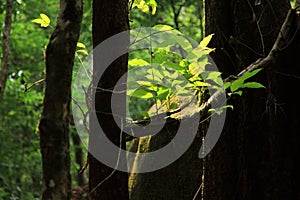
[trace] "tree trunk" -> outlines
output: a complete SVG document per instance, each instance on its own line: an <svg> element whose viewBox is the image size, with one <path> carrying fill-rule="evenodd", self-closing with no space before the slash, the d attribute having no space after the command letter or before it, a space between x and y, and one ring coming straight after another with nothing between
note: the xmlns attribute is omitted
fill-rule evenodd
<svg viewBox="0 0 300 200"><path fill-rule="evenodd" d="M206 164L205 181L204 188L205 192L204 199L293 199L299 199L299 174L296 170L295 160L299 154L299 134L295 134L299 127L299 107L297 103L300 99L288 91L298 88L300 72L294 52L299 52L299 33L295 30L299 29L299 16L292 24L292 35L284 39L288 40L286 47L279 50L278 59L273 61L274 63L266 67L256 80L266 85L266 90L257 90L245 91L242 97L233 98L227 103L235 105L234 112L228 112L225 126L220 139L216 146L208 156ZM218 67L225 77L231 74L236 74L251 63L268 54L273 45L290 7L290 2L286 0L275 0L263 1L255 5L254 0L236 1L214 1L206 1L206 34L215 33L212 44L217 50L212 56Z"/></svg>
<svg viewBox="0 0 300 200"><path fill-rule="evenodd" d="M129 180L130 200L147 200L151 199L156 200L171 200L176 199L185 200L191 200L194 196L201 184L202 180L202 161L199 159L198 154L201 144L201 135L198 134L192 144L184 154L180 158L164 168L152 172L144 173L131 173ZM141 153L148 153L162 148L168 144L173 142L173 151L176 152L177 147L173 140L178 131L178 128L181 122L180 121L170 122L168 120L162 130L154 136L140 138L138 142L134 140L129 151ZM140 166L144 165L143 159L135 158L134 166L140 167ZM188 134L193 134L193 131L187 129L184 131Z"/></svg>
<svg viewBox="0 0 300 200"><path fill-rule="evenodd" d="M124 148L126 147L125 140L120 141L120 129L114 120L112 115L111 104L111 99L112 93L108 91L115 87L118 81L127 71L128 55L124 54L112 63L106 70L98 83L95 84L98 86L95 97L95 107L99 123L102 129L107 136L116 146ZM128 8L128 1L124 0L115 0L109 1L93 0L93 42L94 48L104 40L116 34L129 29ZM92 199L111 200L120 199L124 200L128 199L128 174L125 172L116 171L102 163L91 154L89 154L90 173L89 174L89 185ZM111 158L116 160L126 164L126 155L121 154L119 158ZM124 92L118 96L122 105L126 100L126 93ZM94 71L95 75L99 64L96 58L94 59ZM100 145L90 139L89 148L93 148L93 145ZM125 91L126 88L124 83L121 89ZM128 46L129 44L129 34L128 36ZM110 152L101 152L105 154ZM119 125L123 122L119 121ZM98 55L94 55L95 58Z"/></svg>
<svg viewBox="0 0 300 200"><path fill-rule="evenodd" d="M82 186L82 187L86 185L87 183L87 178L84 170L82 171L80 171L85 164L85 156L82 145L81 140L77 132L73 131L72 132L71 134L74 147L75 155L75 161L77 165L79 168L78 173L76 176L78 186Z"/></svg>
<svg viewBox="0 0 300 200"><path fill-rule="evenodd" d="M0 71L0 108L1 108L4 92L6 86L6 82L9 72L9 64L10 46L10 42L11 28L12 20L13 4L13 0L7 0L6 5L6 12L4 26L2 42L2 65Z"/></svg>
<svg viewBox="0 0 300 200"><path fill-rule="evenodd" d="M71 199L70 157L69 152L69 117L71 93L71 88L72 72L75 53L80 31L82 16L82 0L61 0L60 6L60 10L57 22L57 26L51 36L46 52L46 86L43 110L39 126L40 134L40 143L43 165L43 192L42 199L64 200Z"/></svg>
<svg viewBox="0 0 300 200"><path fill-rule="evenodd" d="M234 111L228 111L225 126L218 142L212 151L202 162L198 162L197 158L177 161L171 165L161 170L147 174L131 175L130 182L134 187L130 186L132 199L143 199L145 195L150 199L193 199L186 196L181 196L182 192L195 194L195 187L181 188L177 185L197 185L193 173L198 179L198 183L201 183L197 169L201 168L205 174L202 178L202 184L198 191L195 199L221 200L238 199L299 199L299 174L297 170L296 160L299 153L299 136L296 132L299 128L299 118L298 114L300 110L298 105L299 99L292 91L297 90L300 80L300 67L295 66L298 61L295 53L300 51L299 32L300 24L298 15L293 11L294 17L288 29L290 34L283 38L286 45L273 52L277 56L254 80L266 85L266 89L259 89L245 90L242 97L232 97L228 103L234 105ZM206 14L206 35L214 33L213 39L209 46L216 48L216 52L211 55L225 78L231 75L236 75L243 69L260 58L266 57L273 46L277 36L284 35L283 32L279 34L280 29L290 8L290 2L286 0L275 0L263 1L245 0L241 1L227 0L223 1L211 0L205 2ZM155 139L147 143L141 140L139 146L143 145L160 147ZM184 169L190 180L185 179L182 183L181 176L175 176ZM185 153L198 154L199 148L192 147Z"/></svg>

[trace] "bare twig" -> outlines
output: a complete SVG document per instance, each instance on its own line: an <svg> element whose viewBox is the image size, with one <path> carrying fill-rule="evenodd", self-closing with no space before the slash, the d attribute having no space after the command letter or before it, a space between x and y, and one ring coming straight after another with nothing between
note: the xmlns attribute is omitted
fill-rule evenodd
<svg viewBox="0 0 300 200"><path fill-rule="evenodd" d="M45 79L40 79L42 80L39 80L35 82L28 87L25 88L25 92L29 91L31 88L35 86L40 84L41 83L45 81Z"/></svg>
<svg viewBox="0 0 300 200"><path fill-rule="evenodd" d="M291 41L289 41L295 39L293 38L288 37L295 34L291 34L292 29L294 20L297 19L297 14L295 9L291 9L288 13L286 18L281 28L277 38L271 50L267 56L265 58L261 58L256 61L243 70L237 75L237 79L241 78L245 73L252 71L259 68L264 68L268 66L273 63L276 63L278 56L279 52L283 50L286 45L287 44L291 43ZM216 91L201 108L202 112L208 109L212 102L218 98L222 93L220 91ZM228 77L223 81L226 82L231 82L232 78Z"/></svg>
<svg viewBox="0 0 300 200"><path fill-rule="evenodd" d="M123 120L121 117L121 125L120 138L120 142L118 156L116 164L114 170L105 178L92 189L90 193L91 193L91 194L95 192L97 188L98 188L106 182L116 171L118 167L120 159L122 149L122 145L123 131L124 123L123 125Z"/></svg>

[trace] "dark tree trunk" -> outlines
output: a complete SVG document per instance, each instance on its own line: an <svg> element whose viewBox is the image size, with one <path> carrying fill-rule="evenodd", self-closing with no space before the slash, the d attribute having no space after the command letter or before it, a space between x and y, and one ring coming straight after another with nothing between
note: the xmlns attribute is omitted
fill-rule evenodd
<svg viewBox="0 0 300 200"><path fill-rule="evenodd" d="M44 105L41 118L39 125L40 135L40 143L43 165L43 193L42 198L46 200L66 200L71 199L70 155L69 152L69 117L71 93L71 88L72 72L76 47L80 33L81 22L82 18L82 0L61 0L60 6L60 10L57 22L57 26L51 36L46 52L46 87L44 99Z"/></svg>
<svg viewBox="0 0 300 200"><path fill-rule="evenodd" d="M125 54L113 62L104 73L99 82L97 91L95 97L95 106L99 123L102 129L110 140L118 147L121 143L122 148L125 148L125 140L120 141L120 129L113 118L111 108L111 97L112 93L108 91L114 88L118 81L127 71L128 55ZM94 0L93 5L93 42L94 48L104 40L116 34L129 29L128 8L128 1L124 0L116 0L108 1ZM128 174L125 172L116 171L97 160L93 155L89 154L90 173L89 174L89 185L92 199L111 200L120 199L124 200L128 199ZM122 100L121 105L126 99L126 92L120 94L118 98ZM121 159L123 164L127 156L122 154L121 153L120 158L111 158L116 160ZM98 66L97 59L94 59L95 72ZM94 148L91 145L95 144L97 141L91 141L89 148ZM122 87L125 92L125 83ZM128 36L128 46L129 44L129 34ZM106 89L106 92L100 89ZM106 154L110 152L102 152Z"/></svg>
<svg viewBox="0 0 300 200"><path fill-rule="evenodd" d="M235 108L233 112L228 112L224 129L217 145L208 156L206 164L205 181L204 189L205 193L204 199L276 199L280 200L287 199L299 199L299 175L295 161L299 155L299 134L296 133L299 128L299 106L297 106L299 99L294 93L289 91L296 90L300 83L299 79L300 69L294 52L299 52L299 16L292 24L292 34L287 39L286 46L278 51L278 59L266 67L256 80L266 86L266 90L257 90L245 91L241 98L233 98L228 103L233 104ZM231 74L236 74L240 71L259 58L264 57L268 54L274 43L290 7L290 2L286 0L277 0L261 1L260 5L255 5L254 0L244 1L206 1L206 34L216 33L211 46L217 48L217 52L211 55L225 78Z"/></svg>
<svg viewBox="0 0 300 200"><path fill-rule="evenodd" d="M0 72L0 109L2 103L4 92L6 86L6 82L9 72L9 64L10 46L10 42L11 28L12 20L13 4L13 0L7 0L6 5L6 13L5 17L3 34L2 41L2 56L1 60L2 60Z"/></svg>

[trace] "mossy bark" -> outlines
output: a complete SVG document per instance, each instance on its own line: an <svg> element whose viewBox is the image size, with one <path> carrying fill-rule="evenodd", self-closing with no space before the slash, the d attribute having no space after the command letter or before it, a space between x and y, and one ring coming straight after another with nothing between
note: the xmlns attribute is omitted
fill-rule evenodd
<svg viewBox="0 0 300 200"><path fill-rule="evenodd" d="M46 50L46 87L42 114L39 125L40 137L40 143L43 165L43 190L42 199L47 200L67 200L71 199L70 157L69 150L69 124L71 93L71 89L72 73L76 48L80 32L82 16L82 0L61 0L60 10L57 22L57 26L52 34Z"/></svg>

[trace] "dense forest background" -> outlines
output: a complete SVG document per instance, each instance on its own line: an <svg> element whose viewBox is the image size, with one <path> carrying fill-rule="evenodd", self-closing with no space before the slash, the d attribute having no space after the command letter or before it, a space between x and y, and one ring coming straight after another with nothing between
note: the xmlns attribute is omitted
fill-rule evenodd
<svg viewBox="0 0 300 200"><path fill-rule="evenodd" d="M45 74L44 52L52 31L55 26L60 3L59 1L25 1L19 0L13 2L12 28L11 31L11 49L9 66L10 68L3 100L1 107L0 121L0 148L1 166L0 175L0 199L39 199L41 194L42 180L42 165L39 142L38 124L42 108L45 81L43 81ZM178 12L181 1L164 1L159 2L156 15L152 16L150 21L149 15L137 9L131 10L131 27L136 28L143 26L152 26L156 24L167 24L174 27L178 26L185 34L200 42L202 26L201 21L202 13L197 11L203 2L188 2L183 8L184 12L174 20L174 12ZM85 0L82 27L79 41L86 46L87 51L92 50L92 4L91 0ZM78 147L83 153L82 162L86 162L87 151L79 143L75 144L73 139L71 142L71 163L72 185L74 186L78 185L78 172L84 163L76 163L75 151ZM39 17L40 13L46 14L51 20L51 27L43 28L31 21ZM0 2L0 21L4 22L6 12L5 9L6 2L4 0ZM79 59L75 57L74 74L81 65ZM75 126L71 126L72 134L76 134ZM83 59L87 55L79 53L80 58ZM2 34L4 26L0 26L0 31ZM174 4L176 10L172 11ZM0 53L2 55L2 47Z"/></svg>
<svg viewBox="0 0 300 200"><path fill-rule="evenodd" d="M26 1L20 0L13 1L10 44L9 69L2 101L0 103L0 199L23 200L41 199L43 184L43 171L40 147L39 122L43 108L43 102L45 91L45 51L50 37L56 26L56 21L61 3L57 0ZM204 2L188 0L163 0L157 2L156 13L152 14L136 7L130 10L129 20L131 29L143 27L151 27L158 24L163 24L173 27L199 43L205 36L205 22ZM73 198L76 199L76 193L87 193L89 171L85 170L88 154L87 150L82 144L77 134L74 124L70 119L70 148L71 162L70 169ZM84 0L80 36L78 42L83 45L77 45L77 50L74 60L73 78L75 78L77 70L82 66L82 61L93 48L92 23L92 0ZM130 105L131 116L134 120L143 119L143 111L148 108L152 101L138 100ZM4 33L7 1L0 0L0 34ZM39 18L42 12L51 19L49 27L42 27L32 20ZM199 185L195 184L190 196L194 196L198 191ZM199 179L199 184L202 180L202 174L195 174L194 179ZM227 71L227 75L236 74L242 70ZM206 192L213 191L216 187L213 182ZM217 167L217 160L211 160L211 166ZM293 0L288 3L294 8L297 2ZM250 59L245 62L247 66L256 60ZM212 33L219 30L211 28L206 30ZM129 55L130 59L139 56L139 54ZM218 41L214 41L213 46L219 46ZM140 193L147 192L145 188L141 188ZM277 22L280 29L283 20ZM0 40L0 45L4 46L4 40ZM0 48L0 56L5 51ZM265 48L271 50L271 44ZM242 109L242 106L238 106L234 109ZM132 199L144 199L139 196ZM223 60L216 56L218 62ZM213 11L206 9L208 14ZM244 199L242 196L234 199ZM73 101L71 106L76 106ZM149 176L156 177L160 174ZM226 177L221 173L220 177ZM187 172L187 176L193 176ZM205 6L215 6L209 4ZM131 143L127 143L128 148ZM209 168L209 163L205 167ZM148 181L147 176L144 181ZM292 175L288 174L288 178Z"/></svg>

